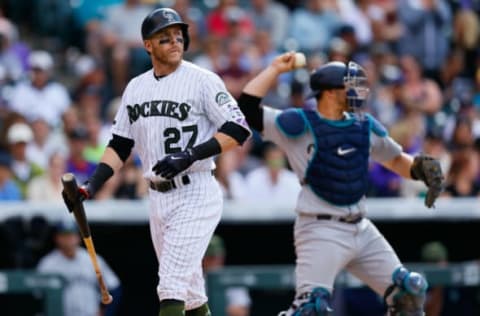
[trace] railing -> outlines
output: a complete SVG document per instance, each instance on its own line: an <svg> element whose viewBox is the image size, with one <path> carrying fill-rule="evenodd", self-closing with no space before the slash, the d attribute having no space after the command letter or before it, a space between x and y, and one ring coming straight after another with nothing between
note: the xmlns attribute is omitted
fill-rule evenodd
<svg viewBox="0 0 480 316"><path fill-rule="evenodd" d="M52 274L41 274L35 271L19 270L0 270L0 294L14 294L38 292L42 292L44 300L44 316L63 316L63 299L64 279L60 276Z"/></svg>
<svg viewBox="0 0 480 316"><path fill-rule="evenodd" d="M367 216L373 220L387 221L391 220L440 221L459 221L480 220L480 198L459 198L451 199L447 198L439 199L434 209L427 209L420 198L374 198L367 200L368 211ZM293 210L295 202L287 203L276 203L272 201L265 202L259 201L241 201L237 202L225 201L224 211L222 221L240 222L245 221L271 222L280 221L293 221L295 214ZM108 201L87 201L85 206L88 218L93 222L122 223L148 223L148 204L146 200L135 201L127 200L110 200ZM66 207L61 203L19 202L0 202L0 222L8 217L20 215L25 217L29 217L40 214L52 220L56 220L67 215Z"/></svg>
<svg viewBox="0 0 480 316"><path fill-rule="evenodd" d="M243 286L251 289L274 290L289 290L294 289L294 266L253 266L225 267L207 274L207 285L209 301L209 305L212 310L212 315L225 315L226 301L225 291L228 287L237 286ZM428 264L405 264L409 269L423 274L427 279L430 286L440 285L457 286L480 286L480 265L476 262L464 262L466 263L451 264L445 267ZM345 287L361 287L365 285L362 282L347 272L343 272L336 278L336 286Z"/></svg>

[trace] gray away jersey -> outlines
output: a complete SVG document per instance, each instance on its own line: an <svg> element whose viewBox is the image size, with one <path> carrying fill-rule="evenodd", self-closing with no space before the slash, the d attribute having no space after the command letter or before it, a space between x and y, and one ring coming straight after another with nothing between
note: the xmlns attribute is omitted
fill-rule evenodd
<svg viewBox="0 0 480 316"><path fill-rule="evenodd" d="M142 162L144 178L151 179L156 177L151 170L152 166L167 155L174 153L204 142L211 138L226 121L231 121L248 129L245 119L234 98L229 94L220 78L215 74L186 61L182 61L180 66L172 73L158 80L154 76L152 69L132 79L127 86L122 97L122 103L118 111L111 130L113 134L135 140L135 149L138 153ZM184 172L207 171L214 168L213 157L196 162Z"/></svg>
<svg viewBox="0 0 480 316"><path fill-rule="evenodd" d="M75 257L71 259L66 257L58 250L54 250L39 261L37 268L38 272L59 274L65 278L66 284L63 298L65 315L72 316L97 316L100 305L100 292L96 275L87 251L83 248L79 247ZM97 256L103 275L106 284L109 289L116 289L120 284L119 279L101 256L97 254Z"/></svg>
<svg viewBox="0 0 480 316"><path fill-rule="evenodd" d="M311 156L314 150L308 150L313 147L314 141L313 136L308 129L306 133L296 138L288 138L281 132L276 123L276 118L282 111L267 106L263 106L264 124L263 137L277 144L286 154L293 170L299 179L303 179ZM325 213L342 216L359 213L365 213L365 196L355 205L343 207L333 205L321 199L310 189L308 185L303 185L297 200L296 212L307 214L312 214ZM390 160L401 154L402 150L401 146L390 137L381 137L372 132L370 138L370 157L374 160L380 162Z"/></svg>

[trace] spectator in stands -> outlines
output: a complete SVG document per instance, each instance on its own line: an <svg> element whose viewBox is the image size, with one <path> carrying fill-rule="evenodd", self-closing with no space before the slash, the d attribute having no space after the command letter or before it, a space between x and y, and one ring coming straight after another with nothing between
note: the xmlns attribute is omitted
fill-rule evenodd
<svg viewBox="0 0 480 316"><path fill-rule="evenodd" d="M284 42L287 36L290 25L290 15L287 8L280 2L269 0L251 0L251 6L248 10L249 14L252 18L254 24L257 31L263 31L270 35L270 38L274 48L279 49L283 49Z"/></svg>
<svg viewBox="0 0 480 316"><path fill-rule="evenodd" d="M134 154L129 157L120 171L119 175L114 175L116 183L113 195L115 199L128 199L132 200L139 199L146 197L148 190L148 183L144 180L142 172L140 167L140 163L138 157Z"/></svg>
<svg viewBox="0 0 480 316"><path fill-rule="evenodd" d="M240 162L238 152L239 151L234 150L223 153L216 158L216 164L215 175L222 189L224 198L228 200L232 200L239 201L246 197L246 190L247 185L244 177L238 170Z"/></svg>
<svg viewBox="0 0 480 316"><path fill-rule="evenodd" d="M283 206L286 203L294 204L301 187L296 175L291 171L287 169L287 163L285 155L279 147L271 143L266 143L263 153L264 165L255 169L248 173L246 178L247 184L247 197L254 201L267 201L278 203Z"/></svg>
<svg viewBox="0 0 480 316"><path fill-rule="evenodd" d="M421 65L417 61L416 57L412 55L406 55L401 57L400 62L404 79L402 86L403 92L403 99L406 105L409 109L414 110L427 115L432 115L438 112L442 105L442 94L438 83L430 79L425 77L422 73Z"/></svg>
<svg viewBox="0 0 480 316"><path fill-rule="evenodd" d="M298 50L308 54L321 51L325 52L331 39L341 22L339 15L331 8L327 6L327 2L319 0L307 0L304 7L297 8L292 14L291 21L290 37L294 39L298 42Z"/></svg>
<svg viewBox="0 0 480 316"><path fill-rule="evenodd" d="M471 118L463 115L456 115L453 119L454 124L453 128L447 126L445 129L448 147L450 151L454 151L463 148L472 146L474 143L473 127L473 123ZM448 130L451 129L451 132Z"/></svg>
<svg viewBox="0 0 480 316"><path fill-rule="evenodd" d="M22 194L20 189L15 181L13 180L11 168L12 160L9 154L5 152L1 151L0 154L0 201L11 200L22 200Z"/></svg>
<svg viewBox="0 0 480 316"><path fill-rule="evenodd" d="M102 126L102 122L98 116L86 116L84 119L85 127L88 134L88 138L87 145L84 151L84 155L85 159L91 162L98 163L106 147L107 143L102 143L100 136Z"/></svg>
<svg viewBox="0 0 480 316"><path fill-rule="evenodd" d="M250 49L250 53L248 57L251 62L252 68L250 73L256 73L270 64L274 57L278 55L279 51L272 45L271 34L263 30L259 30L255 32L254 41L254 48ZM275 104L275 108L285 108L290 105L285 97L288 93L288 85L291 80L291 74L285 74L280 77L276 84L263 99L266 104Z"/></svg>
<svg viewBox="0 0 480 316"><path fill-rule="evenodd" d="M338 10L343 22L337 29L335 32L338 33L345 24L343 23L351 23L353 24L348 24L353 30L358 49L366 49L374 40L374 34L372 28L372 16L371 18L372 1L366 0L359 0L355 1L351 0L338 1Z"/></svg>
<svg viewBox="0 0 480 316"><path fill-rule="evenodd" d="M422 262L434 264L444 267L448 265L448 253L446 248L441 242L437 241L432 241L424 244L421 249L421 258ZM425 306L425 313L430 316L441 316L444 303L444 295L445 289L441 286L435 286L428 289L426 301Z"/></svg>
<svg viewBox="0 0 480 316"><path fill-rule="evenodd" d="M121 291L119 279L103 258L97 254L97 258L99 262L105 282L113 298L113 303L105 306L100 305L100 294L96 275L91 262L90 257L86 250L80 246L80 239L75 222L66 219L56 224L54 239L55 245L55 249L40 260L37 267L37 271L44 273L52 273L59 274L66 280L66 284L63 294L64 315L73 316L87 316L112 315L118 306Z"/></svg>
<svg viewBox="0 0 480 316"><path fill-rule="evenodd" d="M88 133L86 129L82 126L78 126L67 134L69 151L69 157L67 160L67 166L66 171L74 174L78 183L82 183L87 180L88 176L95 170L96 164L85 159L84 154L86 148L88 144Z"/></svg>
<svg viewBox="0 0 480 316"><path fill-rule="evenodd" d="M349 44L341 38L337 37L335 37L331 39L327 52L328 52L328 57L330 61L339 61L344 63L348 63L349 60L351 60L351 48Z"/></svg>
<svg viewBox="0 0 480 316"><path fill-rule="evenodd" d="M293 80L290 85L290 99L289 103L291 107L302 108L306 106L307 106L307 101L305 100L305 96L306 84L297 80Z"/></svg>
<svg viewBox="0 0 480 316"><path fill-rule="evenodd" d="M259 71L265 67L270 64L274 57L279 54L279 50L275 48L272 42L271 34L264 30L256 30L254 38L254 43L253 41L254 46L252 50L254 55L252 59L254 59L253 63L255 63L255 71Z"/></svg>
<svg viewBox="0 0 480 316"><path fill-rule="evenodd" d="M420 67L426 77L431 78L439 82L439 72L446 59L449 49L449 40L447 35L451 26L452 15L446 0L407 0L398 2L398 7L399 19L405 27L405 31L399 42L399 47L402 54L412 55L420 63Z"/></svg>
<svg viewBox="0 0 480 316"><path fill-rule="evenodd" d="M20 79L23 74L25 70L23 66L21 57L17 53L14 46L18 35L18 32L14 24L8 19L0 12L0 64L4 70L5 74L4 74L6 82L10 83L15 82Z"/></svg>
<svg viewBox="0 0 480 316"><path fill-rule="evenodd" d="M448 172L445 191L443 192L442 196L459 197L475 197L480 196L480 185L477 181L477 177L479 172L479 161L477 156L472 147L467 147L453 153L451 166Z"/></svg>
<svg viewBox="0 0 480 316"><path fill-rule="evenodd" d="M386 126L389 127L395 124L403 115L402 85L404 81L404 77L401 68L394 64L387 64L383 65L379 65L379 80L373 85L371 90L370 105L372 113Z"/></svg>
<svg viewBox="0 0 480 316"><path fill-rule="evenodd" d="M477 287L467 287L445 286L436 285L438 286L430 286L427 292L425 307L425 315L432 316L467 315L477 315L478 309L477 305L478 301ZM421 257L421 261L427 263L437 265L441 267L446 267L449 263L449 253L447 248L441 241L429 241L422 246L420 251Z"/></svg>
<svg viewBox="0 0 480 316"><path fill-rule="evenodd" d="M393 51L398 52L398 42L405 32L405 28L398 15L398 1L394 0L383 0L379 1L371 1L368 11L372 27L373 34L375 42L385 42Z"/></svg>
<svg viewBox="0 0 480 316"><path fill-rule="evenodd" d="M65 136L67 135L74 130L77 126L81 125L80 112L78 108L79 107L73 106L66 110L62 116L62 131Z"/></svg>
<svg viewBox="0 0 480 316"><path fill-rule="evenodd" d="M107 79L107 76L103 65L97 62L89 56L81 56L75 61L73 66L74 70L74 75L77 79L73 93L75 103L83 116L94 116L104 118L105 116L105 107L112 95L110 84Z"/></svg>
<svg viewBox="0 0 480 316"><path fill-rule="evenodd" d="M247 288L243 287L231 287L226 289L225 293L226 303L226 307L225 316L249 316L250 314L251 299ZM213 235L209 244L202 262L204 273L206 273L220 269L225 265L225 261L226 251L223 239L217 235Z"/></svg>
<svg viewBox="0 0 480 316"><path fill-rule="evenodd" d="M150 57L145 51L142 39L138 31L141 27L142 21L151 11L151 7L142 3L140 0L124 0L124 3L110 6L106 11L105 18L103 22L103 30L104 44L107 50L111 52L111 63L110 67L115 95L120 95L129 80L133 77L145 71L150 68Z"/></svg>
<svg viewBox="0 0 480 316"><path fill-rule="evenodd" d="M175 0L171 8L175 10L181 17L183 21L189 25L188 31L189 33L189 46L188 50L184 54L184 58L191 61L192 60L199 55L202 54L202 44L201 40L206 36L206 20L204 14L200 8L196 6L196 1L184 0ZM195 4L191 3L194 2Z"/></svg>
<svg viewBox="0 0 480 316"><path fill-rule="evenodd" d="M27 187L27 194L26 199L32 201L56 201L60 202L63 201L61 194L63 187L61 181L61 177L66 171L66 160L62 153L53 153L48 160L48 165L46 169L46 173L31 180Z"/></svg>
<svg viewBox="0 0 480 316"><path fill-rule="evenodd" d="M243 87L251 77L251 65L245 53L245 49L246 47L244 42L237 38L233 38L226 44L228 45L227 49L228 65L223 69L218 72L218 74L223 80L227 89L233 97L237 98L240 94Z"/></svg>
<svg viewBox="0 0 480 316"><path fill-rule="evenodd" d="M207 20L207 33L219 37L222 39L228 39L231 35L235 31L248 38L252 38L254 30L254 25L250 17L237 4L237 0L220 0L217 7L213 11L209 12L206 18Z"/></svg>
<svg viewBox="0 0 480 316"><path fill-rule="evenodd" d="M122 3L122 0L98 0L94 1L79 1L71 2L72 12L72 28L74 33L80 37L76 39L72 39L72 44L79 47L97 60L99 61L103 61L104 55L102 37L102 23L105 17L105 10L109 6Z"/></svg>
<svg viewBox="0 0 480 316"><path fill-rule="evenodd" d="M9 145L9 152L13 160L12 165L13 176L22 193L22 197L26 199L27 187L31 180L43 174L43 169L36 164L28 160L26 153L27 144L33 140L33 133L30 127L25 123L14 123L8 130L7 137L7 141Z"/></svg>
<svg viewBox="0 0 480 316"><path fill-rule="evenodd" d="M30 79L26 81L18 83L14 88L9 99L11 110L19 113L23 115L28 119L42 118L49 123L50 127L59 127L62 115L71 104L71 101L67 89L60 83L52 80L54 64L53 57L46 51L33 51L28 58L30 69Z"/></svg>
<svg viewBox="0 0 480 316"><path fill-rule="evenodd" d="M59 135L58 131L54 130L43 118L39 117L31 121L30 124L33 134L33 138L31 142L27 144L27 159L35 163L43 169L47 169L49 157L55 152L61 152L66 153L66 148L63 142L62 135Z"/></svg>
<svg viewBox="0 0 480 316"><path fill-rule="evenodd" d="M203 41L203 52L194 58L193 61L197 66L203 67L209 70L217 73L226 68L229 62L222 45L222 41L219 36L209 34Z"/></svg>
<svg viewBox="0 0 480 316"><path fill-rule="evenodd" d="M461 56L464 61L461 71L462 77L466 77L472 80L475 78L476 67L471 66L477 64L479 39L480 33L480 23L478 15L474 10L467 8L462 8L455 13L453 22L452 39L452 45Z"/></svg>

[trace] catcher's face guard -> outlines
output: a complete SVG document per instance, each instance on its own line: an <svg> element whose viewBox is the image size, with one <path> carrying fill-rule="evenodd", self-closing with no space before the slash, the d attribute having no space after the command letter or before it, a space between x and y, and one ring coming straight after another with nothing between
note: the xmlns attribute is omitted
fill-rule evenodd
<svg viewBox="0 0 480 316"><path fill-rule="evenodd" d="M368 81L367 77L366 72L363 67L354 62L350 61L348 64L345 76L344 75L343 82L346 90L346 94L347 102L348 106L353 109L357 109L363 106L367 97L369 93Z"/></svg>

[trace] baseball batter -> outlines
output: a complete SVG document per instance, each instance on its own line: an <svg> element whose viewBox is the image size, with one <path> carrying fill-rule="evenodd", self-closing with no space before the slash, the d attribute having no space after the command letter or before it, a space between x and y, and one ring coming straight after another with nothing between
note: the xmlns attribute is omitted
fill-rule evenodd
<svg viewBox="0 0 480 316"><path fill-rule="evenodd" d="M355 63L330 62L317 69L310 77L311 96L317 99L317 110L297 109L277 110L267 106L260 107L261 100L280 74L295 68L294 53L287 53L277 57L273 63L248 83L239 99L239 104L250 126L262 133L263 137L278 144L286 153L292 167L302 184L296 207L297 215L294 230L296 256L296 297L290 308L281 315L331 315L330 299L335 278L340 271L346 269L360 279L385 298L391 315L423 315L423 306L427 284L420 274L406 270L385 238L365 216L365 193L367 189L368 161L372 158L403 177L422 180L430 187L425 203L430 208L441 191L443 178L438 161L430 157L420 155L414 158L403 152L399 144L389 137L385 128L370 115L359 111L368 94L367 79L364 70Z"/></svg>
<svg viewBox="0 0 480 316"><path fill-rule="evenodd" d="M146 17L142 25L142 34L146 51L151 57L153 69L131 79L124 92L121 104L112 127L113 136L96 170L87 182L80 187L79 193L86 198L91 198L102 184L119 168L128 157L134 145L141 159L144 176L150 183L150 229L159 264L158 274L159 280L157 290L160 301L160 316L178 316L182 315L203 316L210 315L205 292L201 261L215 228L220 219L223 202L220 188L212 174L214 167L213 156L243 143L250 135L244 116L218 76L181 59L189 44L188 27L173 9L163 8L154 11Z"/></svg>

